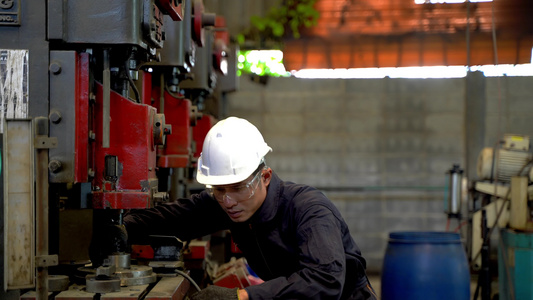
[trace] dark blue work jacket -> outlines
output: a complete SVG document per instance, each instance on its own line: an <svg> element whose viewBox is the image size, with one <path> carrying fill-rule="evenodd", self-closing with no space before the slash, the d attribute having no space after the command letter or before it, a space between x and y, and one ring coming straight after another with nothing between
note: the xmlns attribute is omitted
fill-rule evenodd
<svg viewBox="0 0 533 300"><path fill-rule="evenodd" d="M250 266L265 283L245 288L252 299L349 299L367 284L365 269L366 263L350 234L347 226L336 207L324 194L312 187L283 181L274 172L265 201L259 209L247 222L241 223L232 222L222 208L209 194L204 191L187 199L182 199L150 209L132 211L123 218L131 242L150 234L174 235L183 240L194 239L221 230L229 229L235 242L246 258Z"/></svg>

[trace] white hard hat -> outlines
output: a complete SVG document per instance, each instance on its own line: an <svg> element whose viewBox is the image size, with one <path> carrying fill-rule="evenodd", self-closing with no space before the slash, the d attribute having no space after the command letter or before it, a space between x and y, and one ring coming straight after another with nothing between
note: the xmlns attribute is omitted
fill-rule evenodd
<svg viewBox="0 0 533 300"><path fill-rule="evenodd" d="M205 138L201 155L198 161L198 166L196 178L199 183L207 185L226 185L241 182L250 176L257 168L266 154L273 150L265 142L262 135L256 127L247 120L235 117L230 117L220 121L210 129Z"/></svg>

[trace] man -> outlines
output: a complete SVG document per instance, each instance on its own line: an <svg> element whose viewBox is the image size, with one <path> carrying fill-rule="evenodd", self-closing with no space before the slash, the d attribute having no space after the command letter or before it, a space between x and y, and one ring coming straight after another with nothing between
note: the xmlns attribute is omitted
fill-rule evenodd
<svg viewBox="0 0 533 300"><path fill-rule="evenodd" d="M206 185L206 190L191 197L145 210L139 210L126 215L124 221L130 241L151 234L163 234L176 236L183 240L193 239L222 230L229 229L235 242L243 253L249 265L265 283L241 289L233 289L211 286L193 295L192 300L216 299L376 299L365 272L366 263L350 234L347 226L337 209L325 195L312 187L283 181L265 164L264 156L272 150L265 142L261 134L254 125L243 119L231 117L217 123L207 134L198 164L197 181Z"/></svg>

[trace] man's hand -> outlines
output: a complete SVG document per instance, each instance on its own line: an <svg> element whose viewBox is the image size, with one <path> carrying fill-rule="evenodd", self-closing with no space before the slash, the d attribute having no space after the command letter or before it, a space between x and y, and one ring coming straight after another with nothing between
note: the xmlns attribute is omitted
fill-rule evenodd
<svg viewBox="0 0 533 300"><path fill-rule="evenodd" d="M89 249L89 255L94 268L102 265L104 259L105 259L110 255L118 253L127 252L127 244L128 236L124 225L106 225L97 227L93 233Z"/></svg>
<svg viewBox="0 0 533 300"><path fill-rule="evenodd" d="M200 291L193 294L190 298L192 300L239 300L238 292L238 288L233 288L233 289L211 285L206 288Z"/></svg>

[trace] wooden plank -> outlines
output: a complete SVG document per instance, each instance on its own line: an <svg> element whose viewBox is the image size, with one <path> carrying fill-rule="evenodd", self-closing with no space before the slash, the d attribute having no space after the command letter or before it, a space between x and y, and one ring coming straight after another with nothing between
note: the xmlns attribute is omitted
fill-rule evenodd
<svg viewBox="0 0 533 300"><path fill-rule="evenodd" d="M55 298L57 300L93 300L96 294L94 293L90 293L85 291L85 286L83 285L77 285L75 284L70 286L68 290L60 292Z"/></svg>
<svg viewBox="0 0 533 300"><path fill-rule="evenodd" d="M171 300L180 300L184 298L190 286L190 282L182 276L175 277L166 277L162 278L150 292L146 296L145 300L162 300L166 299Z"/></svg>
<svg viewBox="0 0 533 300"><path fill-rule="evenodd" d="M121 291L117 292L107 293L102 293L100 297L101 300L124 300L143 299L140 297L147 293L146 292L149 285L147 283L146 285L142 285L125 287L121 287Z"/></svg>

